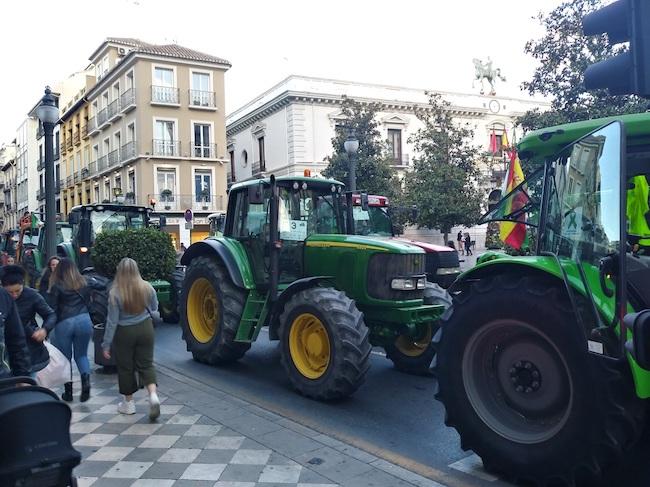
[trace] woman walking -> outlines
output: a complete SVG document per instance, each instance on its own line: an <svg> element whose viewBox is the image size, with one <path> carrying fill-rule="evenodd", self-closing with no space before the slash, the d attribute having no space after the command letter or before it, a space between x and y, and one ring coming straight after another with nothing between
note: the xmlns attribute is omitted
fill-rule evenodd
<svg viewBox="0 0 650 487"><path fill-rule="evenodd" d="M473 255L471 248L472 242L471 243L471 238L469 233L465 233L464 241L465 247L465 254L468 256Z"/></svg>
<svg viewBox="0 0 650 487"><path fill-rule="evenodd" d="M73 355L81 376L82 387L80 401L85 402L90 398L90 365L87 352L92 333L92 322L86 304L90 299L90 290L85 278L81 275L72 261L64 257L56 267L50 278L48 301L57 315L58 321L55 326L44 324L48 334L56 327L56 332L52 342L68 359L72 360ZM72 380L65 384L65 390L62 396L63 400L69 402L73 400Z"/></svg>
<svg viewBox="0 0 650 487"><path fill-rule="evenodd" d="M23 326L31 361L33 379L37 372L45 368L48 364L50 359L48 351L43 342L47 336L47 327L52 328L56 323L56 315L39 292L24 285L25 277L25 271L21 266L4 266L0 281L4 289L8 292L15 302L21 322ZM36 321L36 315L40 316L43 322L43 327L39 327Z"/></svg>
<svg viewBox="0 0 650 487"><path fill-rule="evenodd" d="M109 297L108 313L104 339L102 345L104 357L110 359L110 349L112 343L118 372L119 392L124 396L124 400L118 404L118 412L124 414L135 414L135 404L132 396L138 389L137 373L139 377L139 384L145 385L148 391L150 407L149 418L154 419L160 415L160 403L157 394L155 370L153 364L154 332L151 314L158 310L158 301L153 287L141 277L137 264L133 259L126 257L119 262Z"/></svg>
<svg viewBox="0 0 650 487"><path fill-rule="evenodd" d="M39 292L45 297L46 297L50 282L51 276L61 259L57 256L52 256L48 261L47 265L42 274L39 285Z"/></svg>

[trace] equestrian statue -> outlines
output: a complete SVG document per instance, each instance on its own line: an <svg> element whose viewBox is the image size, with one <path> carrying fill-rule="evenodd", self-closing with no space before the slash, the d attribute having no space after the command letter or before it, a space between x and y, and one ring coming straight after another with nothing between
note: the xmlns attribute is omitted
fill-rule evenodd
<svg viewBox="0 0 650 487"><path fill-rule="evenodd" d="M473 61L475 68L475 78L473 81L472 86L474 89L475 83L478 79L481 83L481 89L480 94L484 94L484 80L487 80L490 85L490 90L489 95L496 95L495 84L497 78L504 82L507 80L503 75L502 77L500 68L493 69L493 62L488 56L486 64L481 60L474 58Z"/></svg>

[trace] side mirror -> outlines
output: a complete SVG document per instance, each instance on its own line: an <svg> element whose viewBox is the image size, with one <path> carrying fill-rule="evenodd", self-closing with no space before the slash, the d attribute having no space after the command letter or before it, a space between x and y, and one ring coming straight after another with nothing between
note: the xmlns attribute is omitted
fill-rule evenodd
<svg viewBox="0 0 650 487"><path fill-rule="evenodd" d="M73 225L75 225L79 224L80 219L80 215L79 212L75 212L77 211L69 213L68 218L68 222Z"/></svg>
<svg viewBox="0 0 650 487"><path fill-rule="evenodd" d="M361 202L361 206L363 211L368 211L369 206L368 195L366 192L361 192L360 194Z"/></svg>
<svg viewBox="0 0 650 487"><path fill-rule="evenodd" d="M626 341L626 348L631 354L640 367L646 370L650 370L650 308L640 312L627 314L624 318L624 323L626 327L632 334L632 340Z"/></svg>
<svg viewBox="0 0 650 487"><path fill-rule="evenodd" d="M264 199L263 184L260 182L259 184L255 184L248 187L248 200L249 204L264 204Z"/></svg>
<svg viewBox="0 0 650 487"><path fill-rule="evenodd" d="M160 215L159 218L159 225L161 229L167 225L166 220L166 216L162 215Z"/></svg>

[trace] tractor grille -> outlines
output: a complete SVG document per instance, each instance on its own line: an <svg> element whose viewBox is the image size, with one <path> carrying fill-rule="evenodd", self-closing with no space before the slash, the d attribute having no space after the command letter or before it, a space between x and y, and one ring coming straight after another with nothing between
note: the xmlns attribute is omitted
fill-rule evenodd
<svg viewBox="0 0 650 487"><path fill-rule="evenodd" d="M394 290L390 288L391 280L398 277L419 276L425 276L425 254L387 254L379 253L372 256L369 261L367 280L368 292L370 296L376 299L389 300L396 300L419 299L423 298L423 290L414 290L410 291Z"/></svg>

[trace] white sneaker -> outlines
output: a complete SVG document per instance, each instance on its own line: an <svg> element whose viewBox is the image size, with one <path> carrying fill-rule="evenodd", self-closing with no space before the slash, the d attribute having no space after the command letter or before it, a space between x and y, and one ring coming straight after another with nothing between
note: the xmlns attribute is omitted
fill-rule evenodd
<svg viewBox="0 0 650 487"><path fill-rule="evenodd" d="M157 394L158 393L154 392L150 394L149 399L150 405L149 418L153 420L160 416L160 402Z"/></svg>
<svg viewBox="0 0 650 487"><path fill-rule="evenodd" d="M121 401L118 405L117 409L119 413L127 415L131 415L135 414L136 410L135 403L132 399L131 401Z"/></svg>

